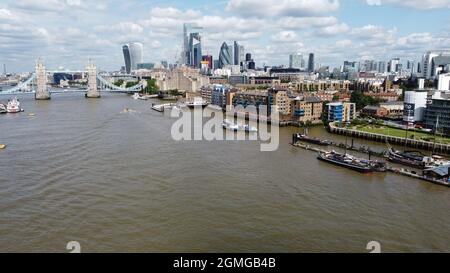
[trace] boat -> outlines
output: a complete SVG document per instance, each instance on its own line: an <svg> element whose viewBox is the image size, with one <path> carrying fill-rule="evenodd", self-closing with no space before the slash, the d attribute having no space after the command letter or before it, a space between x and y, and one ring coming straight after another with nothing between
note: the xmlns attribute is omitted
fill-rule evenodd
<svg viewBox="0 0 450 273"><path fill-rule="evenodd" d="M251 126L247 124L236 124L226 119L225 119L222 124L222 127L227 130L234 131L243 131L251 133L252 132L258 132L258 129L255 127Z"/></svg>
<svg viewBox="0 0 450 273"><path fill-rule="evenodd" d="M6 148L6 144L0 144L0 149L5 149Z"/></svg>
<svg viewBox="0 0 450 273"><path fill-rule="evenodd" d="M7 113L7 109L6 105L0 103L0 114L4 114Z"/></svg>
<svg viewBox="0 0 450 273"><path fill-rule="evenodd" d="M8 114L9 113L17 113L25 111L21 108L20 109L20 104L19 100L15 97L13 99L9 100L7 106L6 106Z"/></svg>
<svg viewBox="0 0 450 273"><path fill-rule="evenodd" d="M185 103L187 107L191 108L200 107L204 108L209 104L201 98L194 98L194 99Z"/></svg>
<svg viewBox="0 0 450 273"><path fill-rule="evenodd" d="M322 140L318 138L307 136L309 135L301 134L296 134L295 137L296 140L300 140L301 141L310 143L323 146L328 146L332 144L331 141L327 140Z"/></svg>
<svg viewBox="0 0 450 273"><path fill-rule="evenodd" d="M423 155L419 152L413 151L406 151L402 152L394 149L391 147L388 148L388 153L387 158L388 156L389 161L400 164L421 169L426 169L427 165L432 163L433 159L429 157L427 157Z"/></svg>
<svg viewBox="0 0 450 273"><path fill-rule="evenodd" d="M385 172L387 170L386 165L384 162L373 161L357 158L348 154L340 154L334 151L329 152L320 152L318 156L319 160L326 162L343 167L363 173L381 172Z"/></svg>
<svg viewBox="0 0 450 273"><path fill-rule="evenodd" d="M141 95L138 93L134 93L133 98L133 99L138 100L138 99L143 100L148 100L147 96Z"/></svg>

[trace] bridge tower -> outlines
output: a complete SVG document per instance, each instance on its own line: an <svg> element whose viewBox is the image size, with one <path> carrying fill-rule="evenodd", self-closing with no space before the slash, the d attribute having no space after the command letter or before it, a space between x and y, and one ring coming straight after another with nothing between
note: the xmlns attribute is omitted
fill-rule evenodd
<svg viewBox="0 0 450 273"><path fill-rule="evenodd" d="M35 74L36 72L36 88L35 99L38 100L46 100L50 99L50 94L47 87L47 77L46 70L45 66L40 58L39 58L37 62L36 63Z"/></svg>
<svg viewBox="0 0 450 273"><path fill-rule="evenodd" d="M90 61L86 67L86 72L88 80L88 86L86 96L86 98L98 98L100 97L100 93L98 89L97 82L97 72L96 65Z"/></svg>

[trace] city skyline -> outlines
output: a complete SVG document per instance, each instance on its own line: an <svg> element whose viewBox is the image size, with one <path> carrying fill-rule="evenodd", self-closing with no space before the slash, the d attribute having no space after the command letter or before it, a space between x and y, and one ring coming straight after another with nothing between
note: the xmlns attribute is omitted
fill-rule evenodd
<svg viewBox="0 0 450 273"><path fill-rule="evenodd" d="M257 2L250 0L231 0L212 4L205 1L192 1L185 3L178 1L161 2L155 1L100 1L90 2L81 0L7 1L0 5L0 36L3 40L0 50L0 62L5 64L8 72L32 71L37 57L43 56L48 67L80 68L90 58L95 59L101 69L118 70L123 64L122 45L131 42L140 42L144 44L144 62L177 61L182 52L183 39L182 32L183 23L196 23L204 28L202 50L204 55L213 55L217 60L220 47L225 40L229 46L235 40L254 56L258 66L267 65L289 65L289 55L299 52L305 56L314 51L316 63L337 67L347 60L361 61L367 59L387 61L398 56L403 61L411 60L419 61L425 51L450 44L448 11L450 6L450 1L421 1L419 6L416 1L370 0L331 1L327 0L313 1L259 1L258 8L252 6ZM422 24L408 24L415 17ZM134 10L128 13L123 10Z"/></svg>

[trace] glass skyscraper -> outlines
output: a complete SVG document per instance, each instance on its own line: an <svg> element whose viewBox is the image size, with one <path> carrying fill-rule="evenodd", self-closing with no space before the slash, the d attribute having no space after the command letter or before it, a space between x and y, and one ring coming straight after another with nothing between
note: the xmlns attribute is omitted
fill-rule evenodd
<svg viewBox="0 0 450 273"><path fill-rule="evenodd" d="M191 62L194 58L194 51L201 52L201 39L203 28L194 23L185 23L183 26L183 46L182 59L181 63L191 67L195 65ZM191 38L198 40L198 45L195 40L195 47L191 43ZM200 58L198 62L200 68L201 57L201 53L200 54ZM198 56L196 53L195 55L197 58ZM195 34L193 36L190 34Z"/></svg>
<svg viewBox="0 0 450 273"><path fill-rule="evenodd" d="M123 46L123 50L125 65L125 69L127 74L130 74L133 70L137 70L137 66L139 63L143 63L143 47L142 43L130 43Z"/></svg>
<svg viewBox="0 0 450 273"><path fill-rule="evenodd" d="M199 33L192 33L190 34L189 45L189 60L188 65L197 68L201 68L202 54L201 37Z"/></svg>
<svg viewBox="0 0 450 273"><path fill-rule="evenodd" d="M233 64L232 59L232 55L231 48L225 43L227 42L223 42L223 43L220 50L219 57L219 68L223 68L225 65L229 65Z"/></svg>

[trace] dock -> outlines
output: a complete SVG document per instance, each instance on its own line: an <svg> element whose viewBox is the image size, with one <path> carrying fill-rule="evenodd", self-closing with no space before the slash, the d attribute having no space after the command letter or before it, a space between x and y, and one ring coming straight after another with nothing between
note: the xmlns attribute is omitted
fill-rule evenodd
<svg viewBox="0 0 450 273"><path fill-rule="evenodd" d="M171 103L165 103L167 104L152 105L152 109L158 112L164 112L165 110L165 108L172 107L176 105L177 104Z"/></svg>
<svg viewBox="0 0 450 273"><path fill-rule="evenodd" d="M416 171L403 168L396 168L388 165L386 170L389 172L399 175L401 175L412 178L419 179L423 181L437 185L448 187L450 187L450 183L443 181L435 180L427 177L420 173L420 171ZM310 151L321 153L328 152L324 150L310 145L309 145L299 142L295 142L297 143L292 143L292 146L304 149Z"/></svg>

